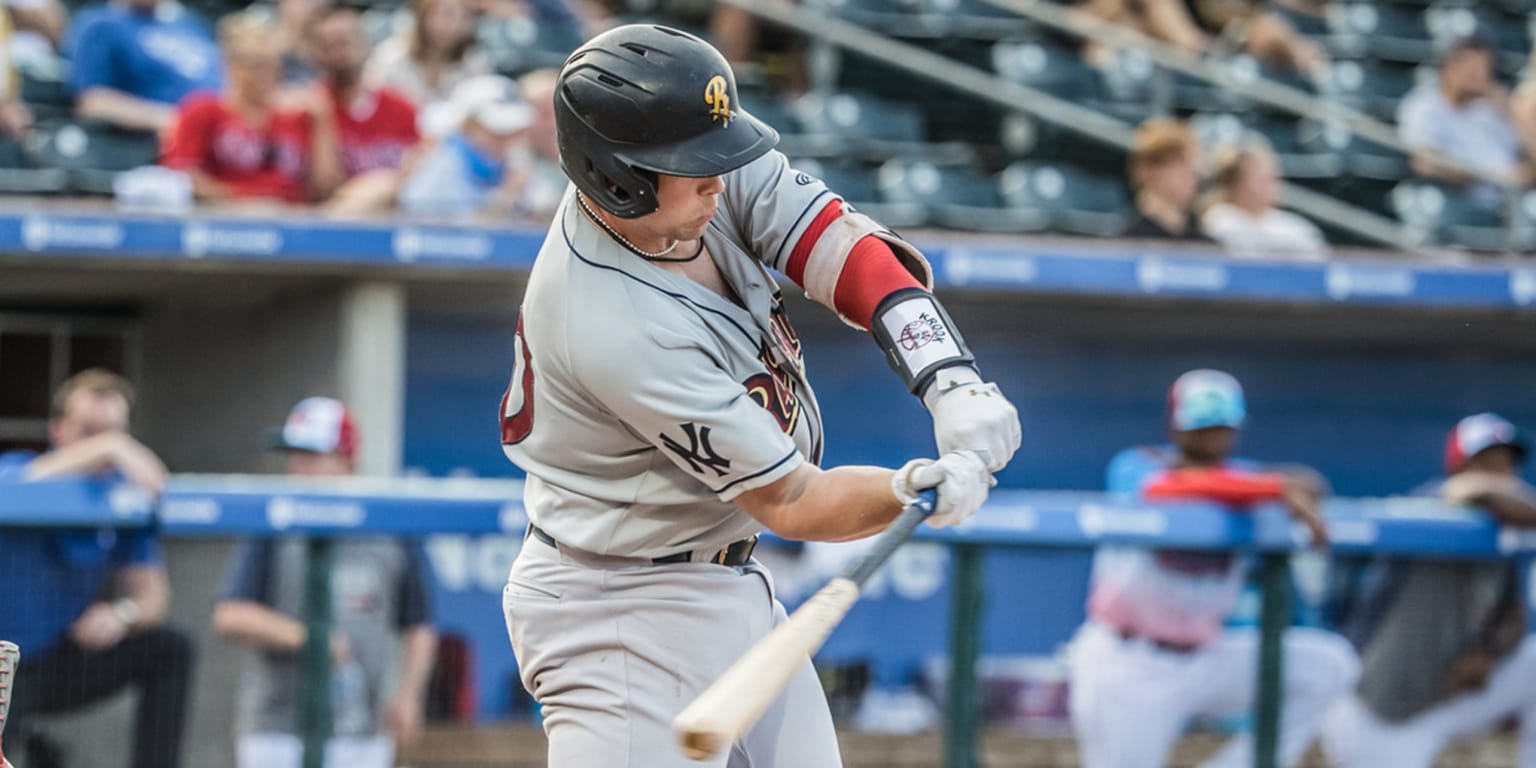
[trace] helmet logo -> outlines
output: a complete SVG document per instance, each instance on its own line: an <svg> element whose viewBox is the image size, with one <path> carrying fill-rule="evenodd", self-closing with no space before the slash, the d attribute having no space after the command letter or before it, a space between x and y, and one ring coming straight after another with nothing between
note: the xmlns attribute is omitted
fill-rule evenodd
<svg viewBox="0 0 1536 768"><path fill-rule="evenodd" d="M705 102L710 105L710 116L713 121L721 122L723 128L728 126L733 116L726 79L719 74L711 78L706 85L704 96Z"/></svg>

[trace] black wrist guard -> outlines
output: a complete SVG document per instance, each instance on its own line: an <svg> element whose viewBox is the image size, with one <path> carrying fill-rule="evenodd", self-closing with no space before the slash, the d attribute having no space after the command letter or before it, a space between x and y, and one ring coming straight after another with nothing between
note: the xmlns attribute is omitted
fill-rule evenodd
<svg viewBox="0 0 1536 768"><path fill-rule="evenodd" d="M959 364L974 366L974 358L944 308L932 294L922 288L905 288L889 295L876 307L871 325L871 332L886 354L887 362L899 374L910 391L920 397L938 369Z"/></svg>

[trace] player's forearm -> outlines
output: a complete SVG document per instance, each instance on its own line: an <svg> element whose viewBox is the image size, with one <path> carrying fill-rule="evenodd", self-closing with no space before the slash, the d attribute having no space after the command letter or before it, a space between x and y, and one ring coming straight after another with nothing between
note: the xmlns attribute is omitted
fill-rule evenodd
<svg viewBox="0 0 1536 768"><path fill-rule="evenodd" d="M846 466L825 470L806 463L787 476L766 487L743 493L737 502L750 514L778 535L794 540L835 542L863 538L883 530L900 513L902 506L891 489L893 470L868 466Z"/></svg>
<svg viewBox="0 0 1536 768"><path fill-rule="evenodd" d="M307 631L303 623L254 601L223 601L215 607L213 621L216 632L227 639L268 650L295 652L302 648L307 637Z"/></svg>
<svg viewBox="0 0 1536 768"><path fill-rule="evenodd" d="M402 663L398 695L419 702L425 695L435 657L438 636L432 626L427 624L420 624L407 629L403 640Z"/></svg>

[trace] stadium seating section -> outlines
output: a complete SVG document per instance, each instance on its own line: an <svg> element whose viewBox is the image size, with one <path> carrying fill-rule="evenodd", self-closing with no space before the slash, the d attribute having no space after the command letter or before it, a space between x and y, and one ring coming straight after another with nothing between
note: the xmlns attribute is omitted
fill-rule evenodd
<svg viewBox="0 0 1536 768"><path fill-rule="evenodd" d="M944 227L979 231L1114 236L1127 218L1123 152L1022 113L1015 114L874 62L814 47L813 90L790 100L746 80L742 97L747 108L777 127L784 136L783 149L806 171L823 176L852 201L899 227ZM1536 240L1536 199L1518 198L1501 211L1477 210L1431 184L1413 179L1404 154L1356 135L1341 122L1299 116L1256 104L1242 92L1161 68L1141 50L1119 50L1103 68L1087 64L1076 42L1006 12L983 0L809 0L806 4L1025 86L1095 110L1129 125L1161 113L1189 118L1206 143L1221 143L1256 131L1276 146L1287 179L1366 210L1398 218L1427 241L1479 250L1523 249ZM1264 78L1392 122L1401 96L1433 74L1434 53L1459 36L1476 33L1495 43L1501 79L1511 85L1523 75L1530 56L1536 0L1336 0L1321 17L1285 11L1293 26L1328 50L1331 62L1316 80L1270 71L1240 53L1217 59L1239 83ZM21 93L37 114L39 130L25 142L0 144L0 192L27 194L110 194L113 173L155 160L155 139L76 121L71 115L66 61L44 71L23 72ZM488 21L479 27L479 43L507 75L557 65L579 41L526 19ZM375 40L390 34L406 22L406 10L392 1L369 4L364 23ZM200 0L195 8L212 17L239 6L229 0ZM1328 232L1339 244L1352 243L1346 233Z"/></svg>

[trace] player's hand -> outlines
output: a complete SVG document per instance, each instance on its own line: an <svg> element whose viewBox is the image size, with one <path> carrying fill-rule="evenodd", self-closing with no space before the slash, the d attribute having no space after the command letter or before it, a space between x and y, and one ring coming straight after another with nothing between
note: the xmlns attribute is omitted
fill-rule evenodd
<svg viewBox="0 0 1536 768"><path fill-rule="evenodd" d="M1320 511L1321 495L1312 483L1300 478L1291 478L1287 482L1281 498L1293 517L1307 527L1312 536L1312 544L1317 547L1326 547L1330 540L1327 528Z"/></svg>
<svg viewBox="0 0 1536 768"><path fill-rule="evenodd" d="M1021 428L1017 411L994 383L977 381L950 389L940 396L931 408L938 451L941 456L957 451L974 451L987 458L988 472L996 472L1005 467L1021 444Z"/></svg>
<svg viewBox="0 0 1536 768"><path fill-rule="evenodd" d="M109 603L97 602L90 605L87 609L70 627L69 636L78 645L89 650L100 650L114 646L126 636L129 627Z"/></svg>
<svg viewBox="0 0 1536 768"><path fill-rule="evenodd" d="M403 747L415 742L420 736L424 719L423 709L418 697L397 693L384 713L387 728L394 737L397 747Z"/></svg>
<svg viewBox="0 0 1536 768"><path fill-rule="evenodd" d="M958 524L971 516L985 501L991 488L995 483L988 470L987 464L973 451L957 451L944 455L936 461L929 459L914 459L898 470L892 479L892 489L897 498L905 505L916 499L918 492L931 488L937 488L938 494L937 506L926 522L936 528Z"/></svg>
<svg viewBox="0 0 1536 768"><path fill-rule="evenodd" d="M112 465L121 472L131 484L154 496L159 496L164 490L168 474L168 470L158 457L149 449L127 434L119 434L111 452Z"/></svg>

